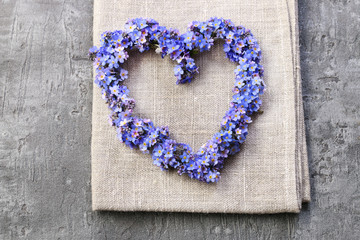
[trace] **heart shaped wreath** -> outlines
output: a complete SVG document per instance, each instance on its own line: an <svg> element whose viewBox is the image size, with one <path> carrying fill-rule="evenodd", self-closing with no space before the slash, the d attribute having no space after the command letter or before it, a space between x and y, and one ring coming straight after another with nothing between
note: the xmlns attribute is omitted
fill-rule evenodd
<svg viewBox="0 0 360 240"><path fill-rule="evenodd" d="M204 22L195 21L190 24L186 33L180 35L178 30L167 28L158 24L155 20L142 18L130 19L125 25L125 31L104 32L101 37L101 47L91 47L89 55L96 69L95 83L102 89L102 95L111 110L110 119L111 124L116 127L118 138L128 146L132 148L137 147L144 153L151 153L154 164L164 170L175 168L180 175L186 172L190 177L206 182L217 182L220 178L220 171L223 167L225 158L240 151L240 144L244 142L248 133L248 124L252 121L250 115L258 111L261 104L259 96L265 90L265 85L262 79L263 69L259 63L261 59L261 52L257 42L249 30L241 26L236 26L229 20L214 17ZM167 55L178 63L173 70L179 84L191 82L194 75L198 70L193 58L194 54L210 49L216 37L225 40L224 51L230 60L239 64L235 70L235 85L233 89L233 97L229 108L222 120L220 130L195 153L191 149L189 145L177 142L170 138L168 127L157 127L148 119L143 119L132 114L135 106L135 100L129 97L129 90L122 82L128 78L128 71L122 68L122 64L129 58L127 50L136 48L141 52L153 49L163 57Z"/></svg>

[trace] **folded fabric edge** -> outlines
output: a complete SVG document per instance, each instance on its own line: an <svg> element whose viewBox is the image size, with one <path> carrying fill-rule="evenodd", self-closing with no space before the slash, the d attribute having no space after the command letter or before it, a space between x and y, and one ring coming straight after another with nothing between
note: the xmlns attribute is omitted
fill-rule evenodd
<svg viewBox="0 0 360 240"><path fill-rule="evenodd" d="M297 53L298 51L297 60L298 63L297 70L300 82L299 86L300 106L300 114L301 118L300 120L302 124L302 132L303 140L302 138L303 144L302 143L303 148L303 153L304 159L302 160L303 166L303 202L310 202L311 200L310 184L309 169L309 163L307 147L306 138L305 127L304 114L304 110L302 96L301 74L300 63L300 54L299 35L298 14L298 5L296 0L296 18L297 26L296 24L297 38Z"/></svg>
<svg viewBox="0 0 360 240"><path fill-rule="evenodd" d="M293 61L295 85L296 97L295 102L296 106L297 132L296 160L297 164L297 182L299 203L300 209L302 203L310 202L310 187L309 176L308 161L305 130L303 105L301 80L300 61L299 35L298 14L298 1L296 0L294 2L294 6L287 6L295 9L289 12L289 16L291 12L292 12L296 15L293 18L288 18L293 20L293 22L290 21L291 33L293 37L292 41L294 57Z"/></svg>
<svg viewBox="0 0 360 240"><path fill-rule="evenodd" d="M299 108L299 121L301 125L300 130L301 128L300 137L300 146L302 147L301 151L302 177L302 202L306 203L311 201L310 192L309 166L308 165L308 155L306 141L305 127L304 116L304 109L303 104L302 93L300 59L300 53L299 34L298 11L298 0L295 0L295 41L296 51L295 58L296 56L295 67L296 67L298 91L299 100L298 104Z"/></svg>
<svg viewBox="0 0 360 240"><path fill-rule="evenodd" d="M203 213L207 214L212 213L217 213L240 214L267 214L290 213L299 213L301 209L302 208L292 208L294 207L283 209L273 209L265 208L253 210L243 211L235 211L237 210L231 211L233 210L223 211L214 210L209 211L185 209L168 208L167 207L165 211L163 208L151 208L145 209L140 207L130 208L122 208L120 211L117 207L102 206L101 202L94 202L93 200L92 205L92 210L95 211L108 211L131 212L175 212L198 213Z"/></svg>

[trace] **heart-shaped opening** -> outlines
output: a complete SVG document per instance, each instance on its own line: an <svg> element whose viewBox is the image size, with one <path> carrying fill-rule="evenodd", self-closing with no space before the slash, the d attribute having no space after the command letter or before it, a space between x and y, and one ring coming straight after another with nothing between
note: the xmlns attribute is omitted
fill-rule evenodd
<svg viewBox="0 0 360 240"><path fill-rule="evenodd" d="M232 97L232 90L234 83L234 75L233 70L237 66L226 58L222 46L224 41L219 39L210 50L197 55L194 58L200 70L191 83L179 85L174 84L174 78L173 74L174 62L167 57L163 59L157 54L152 51L141 53L135 50L129 52L129 57L133 61L128 61L124 63L124 68L128 70L131 80L127 84L133 98L137 100L134 114L143 118L148 118L152 120L156 126L168 126L170 131L170 137L174 139L178 142L187 143L194 150L198 149L219 130L221 121L229 107L229 103Z"/></svg>

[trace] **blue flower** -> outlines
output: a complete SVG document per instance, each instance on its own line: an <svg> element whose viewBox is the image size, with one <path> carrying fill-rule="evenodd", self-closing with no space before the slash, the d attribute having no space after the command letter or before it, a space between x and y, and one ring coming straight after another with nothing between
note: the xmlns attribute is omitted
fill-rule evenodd
<svg viewBox="0 0 360 240"><path fill-rule="evenodd" d="M251 85L247 84L248 85L243 86L240 90L243 95L249 95L250 91L250 89Z"/></svg>
<svg viewBox="0 0 360 240"><path fill-rule="evenodd" d="M242 66L244 65L238 65L236 69L234 71L235 75L239 76L243 71L243 70Z"/></svg>
<svg viewBox="0 0 360 240"><path fill-rule="evenodd" d="M127 32L131 32L135 30L136 29L136 25L132 22L127 22L129 23L125 24L125 28Z"/></svg>
<svg viewBox="0 0 360 240"><path fill-rule="evenodd" d="M180 47L180 45L175 43L176 42L171 42L171 43L167 45L168 50L168 54L170 54L175 51L179 49Z"/></svg>
<svg viewBox="0 0 360 240"><path fill-rule="evenodd" d="M211 141L209 141L207 145L207 150L211 152L212 152L216 151L217 147L217 144Z"/></svg>
<svg viewBox="0 0 360 240"><path fill-rule="evenodd" d="M162 156L163 152L163 149L160 144L154 148L153 153L154 156Z"/></svg>
<svg viewBox="0 0 360 240"><path fill-rule="evenodd" d="M191 43L193 40L194 34L192 32L188 32L182 35L183 38L185 43Z"/></svg>
<svg viewBox="0 0 360 240"><path fill-rule="evenodd" d="M235 45L232 49L234 52L240 54L242 51L242 47L238 46L240 45Z"/></svg>
<svg viewBox="0 0 360 240"><path fill-rule="evenodd" d="M219 154L216 152L215 152L211 154L210 158L210 162L212 166L214 166L218 164L219 163L218 158L219 160Z"/></svg>
<svg viewBox="0 0 360 240"><path fill-rule="evenodd" d="M229 129L230 130L235 128L236 127L236 123L231 121L228 121L226 125L226 129Z"/></svg>
<svg viewBox="0 0 360 240"><path fill-rule="evenodd" d="M212 24L212 26L213 26L215 30L219 28L220 27L222 22L221 19L219 19L215 18Z"/></svg>
<svg viewBox="0 0 360 240"><path fill-rule="evenodd" d="M186 65L186 69L190 71L194 70L196 67L195 62L194 64L194 59L190 58L187 58L186 60L187 64Z"/></svg>
<svg viewBox="0 0 360 240"><path fill-rule="evenodd" d="M237 138L239 142L239 143L243 143L246 139L246 135L243 133L239 135L238 134Z"/></svg>
<svg viewBox="0 0 360 240"><path fill-rule="evenodd" d="M124 63L124 62L128 57L128 55L126 51L121 51L116 54L117 59L120 63Z"/></svg>
<svg viewBox="0 0 360 240"><path fill-rule="evenodd" d="M109 88L112 94L116 95L117 97L119 95L120 91L119 86L115 85L114 86L110 86L110 88Z"/></svg>
<svg viewBox="0 0 360 240"><path fill-rule="evenodd" d="M183 49L179 49L175 51L173 51L173 52L169 54L171 59L174 60L176 60L180 55L183 51Z"/></svg>
<svg viewBox="0 0 360 240"><path fill-rule="evenodd" d="M255 85L251 85L250 87L250 91L252 95L257 96L259 95L260 90L258 86L254 84ZM256 80L255 83L258 83L258 80Z"/></svg>
<svg viewBox="0 0 360 240"><path fill-rule="evenodd" d="M255 42L254 38L252 36L248 36L246 39L247 43L251 45Z"/></svg>
<svg viewBox="0 0 360 240"><path fill-rule="evenodd" d="M139 146L139 149L144 153L148 153L148 149L149 145L148 141L144 140Z"/></svg>
<svg viewBox="0 0 360 240"><path fill-rule="evenodd" d="M218 181L219 176L220 174L219 172L215 172L209 171L205 176L206 182L214 182Z"/></svg>
<svg viewBox="0 0 360 240"><path fill-rule="evenodd" d="M200 24L202 24L198 21L193 21L191 25L191 26L195 27L199 27Z"/></svg>
<svg viewBox="0 0 360 240"><path fill-rule="evenodd" d="M129 35L133 42L134 41L135 41L141 37L141 32L137 30L133 30L135 31L129 32Z"/></svg>
<svg viewBox="0 0 360 240"><path fill-rule="evenodd" d="M208 23L204 22L200 24L199 27L201 33L204 33L207 29L207 24Z"/></svg>
<svg viewBox="0 0 360 240"><path fill-rule="evenodd" d="M255 62L251 62L249 66L249 71L251 72L255 72L257 68L257 66Z"/></svg>
<svg viewBox="0 0 360 240"><path fill-rule="evenodd" d="M209 155L206 155L203 157L202 158L200 161L201 165L209 166L209 160L210 162Z"/></svg>
<svg viewBox="0 0 360 240"><path fill-rule="evenodd" d="M127 38L123 38L121 41L120 45L125 48L127 48L130 44L128 39Z"/></svg>
<svg viewBox="0 0 360 240"><path fill-rule="evenodd" d="M195 46L197 46L201 48L202 48L206 45L206 41L203 36L204 35L199 35L198 37L197 35L195 42Z"/></svg>
<svg viewBox="0 0 360 240"><path fill-rule="evenodd" d="M120 72L120 76L121 80L124 80L128 78L128 71L124 69L121 69Z"/></svg>
<svg viewBox="0 0 360 240"><path fill-rule="evenodd" d="M234 36L234 32L230 31L226 34L226 38L232 40Z"/></svg>
<svg viewBox="0 0 360 240"><path fill-rule="evenodd" d="M136 22L138 28L141 29L142 29L148 26L145 19L137 18L135 22Z"/></svg>
<svg viewBox="0 0 360 240"><path fill-rule="evenodd" d="M167 148L165 152L165 158L169 158L173 157L173 153L171 149Z"/></svg>
<svg viewBox="0 0 360 240"><path fill-rule="evenodd" d="M230 116L233 121L241 120L240 119L241 115L240 111L236 110L235 110L233 111L232 111Z"/></svg>
<svg viewBox="0 0 360 240"><path fill-rule="evenodd" d="M175 76L177 76L183 74L184 72L181 65L178 65L174 67L174 72Z"/></svg>
<svg viewBox="0 0 360 240"><path fill-rule="evenodd" d="M217 37L219 38L223 38L225 35L225 30L223 28L219 28L221 29L218 29L217 33Z"/></svg>
<svg viewBox="0 0 360 240"><path fill-rule="evenodd" d="M238 144L234 144L231 148L229 152L229 155L233 155L241 150L240 149L240 148Z"/></svg>
<svg viewBox="0 0 360 240"><path fill-rule="evenodd" d="M112 55L110 59L108 59L109 68L118 68L119 66L117 59L113 56Z"/></svg>
<svg viewBox="0 0 360 240"><path fill-rule="evenodd" d="M191 171L195 169L196 165L196 163L192 160L188 162L187 165L186 169Z"/></svg>
<svg viewBox="0 0 360 240"><path fill-rule="evenodd" d="M185 49L192 50L193 49L194 43L192 42L188 42L190 43L186 43L185 47L187 48Z"/></svg>
<svg viewBox="0 0 360 240"><path fill-rule="evenodd" d="M233 95L233 100L232 101L239 104L243 102L242 101L244 98L244 96L240 94L235 94L237 95Z"/></svg>
<svg viewBox="0 0 360 240"><path fill-rule="evenodd" d="M221 143L222 142L221 135L219 132L214 135L212 140L217 144Z"/></svg>
<svg viewBox="0 0 360 240"><path fill-rule="evenodd" d="M188 163L190 158L188 154L185 153L180 156L181 161L185 163L186 163L187 161Z"/></svg>
<svg viewBox="0 0 360 240"><path fill-rule="evenodd" d="M162 162L163 164L163 159L157 156L153 156L153 164L157 166L161 166Z"/></svg>
<svg viewBox="0 0 360 240"><path fill-rule="evenodd" d="M230 131L221 131L223 140L225 142L231 142L232 140L232 132Z"/></svg>
<svg viewBox="0 0 360 240"><path fill-rule="evenodd" d="M227 53L231 51L231 45L227 43L224 43L223 46L224 53L225 52Z"/></svg>

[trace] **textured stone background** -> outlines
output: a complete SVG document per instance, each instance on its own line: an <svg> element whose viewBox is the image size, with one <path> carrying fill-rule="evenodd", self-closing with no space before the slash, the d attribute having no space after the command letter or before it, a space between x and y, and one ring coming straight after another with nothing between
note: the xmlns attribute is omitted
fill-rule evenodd
<svg viewBox="0 0 360 240"><path fill-rule="evenodd" d="M86 56L87 49L92 45L92 1L2 0L0 4L0 232L0 239L206 239L360 239L360 200L359 177L360 145L360 81L360 0L299 0L299 13L303 94L310 165L312 201L300 214L250 215L158 213L91 212L90 192L90 144L92 84L92 67Z"/></svg>

